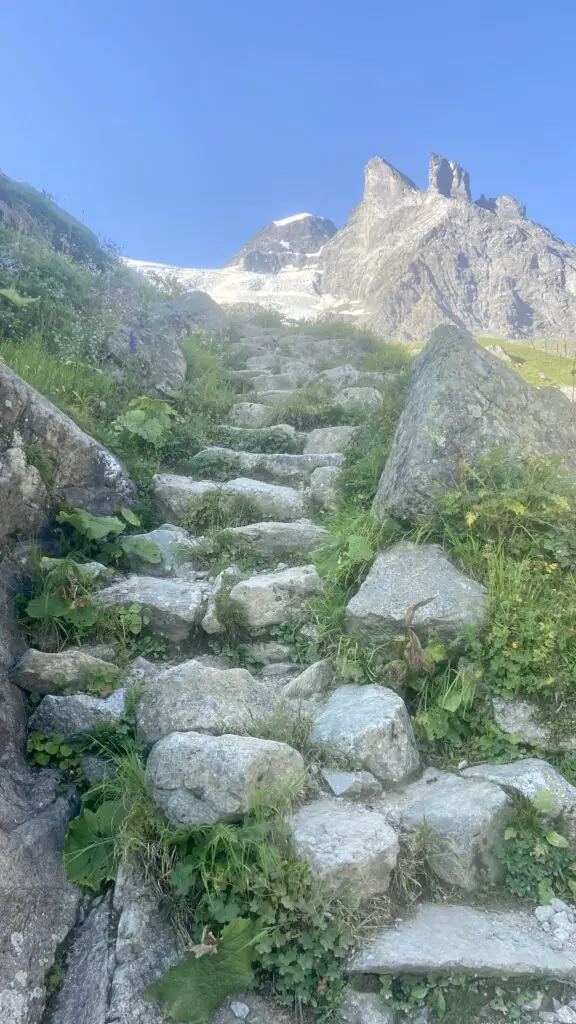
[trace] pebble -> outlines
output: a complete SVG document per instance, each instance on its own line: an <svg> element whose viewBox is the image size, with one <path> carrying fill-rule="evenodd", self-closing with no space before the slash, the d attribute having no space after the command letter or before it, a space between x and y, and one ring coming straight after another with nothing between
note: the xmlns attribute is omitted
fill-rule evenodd
<svg viewBox="0 0 576 1024"><path fill-rule="evenodd" d="M238 1018L244 1020L249 1016L250 1010L249 1006L243 1002L233 1001L230 1005L231 1010L234 1015Z"/></svg>

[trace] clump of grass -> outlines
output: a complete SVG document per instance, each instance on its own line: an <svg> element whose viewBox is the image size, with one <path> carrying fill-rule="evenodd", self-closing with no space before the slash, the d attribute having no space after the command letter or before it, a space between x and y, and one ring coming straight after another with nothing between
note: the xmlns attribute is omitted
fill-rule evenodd
<svg viewBox="0 0 576 1024"><path fill-rule="evenodd" d="M216 531L224 529L247 525L251 523L261 521L267 518L254 503L247 498L237 495L229 495L221 491L215 491L204 495L201 501L191 509L184 523L185 527L202 532Z"/></svg>

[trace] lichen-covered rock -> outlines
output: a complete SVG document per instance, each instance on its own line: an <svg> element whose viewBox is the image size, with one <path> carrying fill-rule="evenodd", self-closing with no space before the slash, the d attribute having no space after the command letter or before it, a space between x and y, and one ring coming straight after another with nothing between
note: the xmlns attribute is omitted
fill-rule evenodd
<svg viewBox="0 0 576 1024"><path fill-rule="evenodd" d="M143 571L147 576L158 577L179 576L183 570L191 569L194 564L194 556L199 544L186 530L171 524L166 524L145 534L133 534L127 539L132 543L127 557L130 567L135 571ZM131 542L145 542L140 549ZM151 560L150 555L154 557L155 561Z"/></svg>
<svg viewBox="0 0 576 1024"><path fill-rule="evenodd" d="M382 402L382 395L379 390L373 387L348 387L339 392L336 397L337 404L346 409L359 409L366 413L375 412L380 409Z"/></svg>
<svg viewBox="0 0 576 1024"><path fill-rule="evenodd" d="M240 427L247 428L262 428L270 425L274 417L273 409L266 405L261 403L249 402L240 402L233 405L229 410L228 417L230 424Z"/></svg>
<svg viewBox="0 0 576 1024"><path fill-rule="evenodd" d="M485 587L465 575L451 563L437 545L417 545L407 542L401 542L377 556L365 580L346 608L345 625L346 632L364 637L374 643L384 643L405 632L408 614L418 605L412 617L411 627L422 639L432 633L446 640L453 640L463 634L467 628L482 626L486 612L487 596Z"/></svg>
<svg viewBox="0 0 576 1024"><path fill-rule="evenodd" d="M576 424L567 405L565 410L525 382L519 375L475 342L469 333L450 326L435 329L430 342L415 361L411 386L398 426L391 452L382 475L374 504L375 511L380 514L389 513L408 520L431 510L434 488L450 489L457 486L459 469L463 458L474 465L482 455L496 448L504 448L507 452L558 454L568 466L576 468Z"/></svg>
<svg viewBox="0 0 576 1024"><path fill-rule="evenodd" d="M329 798L322 798L300 808L292 817L292 828L298 853L307 859L311 869L327 892L339 894L340 898L364 899L386 892L389 886L391 872L395 866L399 851L398 837L383 815L375 811L342 801Z"/></svg>
<svg viewBox="0 0 576 1024"><path fill-rule="evenodd" d="M151 577L133 575L99 592L94 598L105 607L138 605L149 621L150 628L174 644L180 644L189 639L195 627L200 621L207 598L207 588L203 582L194 582L187 580L168 580Z"/></svg>
<svg viewBox="0 0 576 1024"><path fill-rule="evenodd" d="M11 672L11 681L23 689L37 694L57 694L68 688L81 685L86 678L99 671L110 672L110 664L87 654L80 648L70 648L57 653L49 653L31 649L25 652Z"/></svg>
<svg viewBox="0 0 576 1024"><path fill-rule="evenodd" d="M309 599L318 594L321 589L321 581L313 564L289 568L275 572L260 574L241 581L234 585L230 592L230 599L238 603L244 614L248 627L254 632L290 619L302 614Z"/></svg>
<svg viewBox="0 0 576 1024"><path fill-rule="evenodd" d="M303 454L324 453L342 453L357 431L357 428L353 426L335 426L315 429L308 434Z"/></svg>
<svg viewBox="0 0 576 1024"><path fill-rule="evenodd" d="M576 788L563 777L560 772L547 762L537 758L526 758L507 764L479 764L461 771L461 775L466 778L478 778L497 785L514 794L520 794L530 801L539 796L544 798L541 802L541 813L548 817L555 818L562 817L573 827L576 822Z"/></svg>
<svg viewBox="0 0 576 1024"><path fill-rule="evenodd" d="M136 497L135 487L122 463L105 448L84 432L67 416L23 380L4 363L0 363L0 448L4 450L32 446L36 446L50 465L50 488L53 501L80 507L95 514L110 513L123 505L131 505Z"/></svg>
<svg viewBox="0 0 576 1024"><path fill-rule="evenodd" d="M382 795L383 788L381 784L370 772L362 771L342 771L325 769L322 774L322 778L334 796L362 802L371 803L379 799Z"/></svg>
<svg viewBox="0 0 576 1024"><path fill-rule="evenodd" d="M567 732L563 730L561 717L548 722L542 721L540 708L536 703L526 699L494 697L492 703L495 723L505 734L517 737L525 743L541 747L552 752L576 750L576 737L570 728Z"/></svg>
<svg viewBox="0 0 576 1024"><path fill-rule="evenodd" d="M412 784L398 797L385 798L381 808L393 822L407 829L426 828L427 857L430 867L443 882L471 891L498 880L501 873L501 865L496 855L496 849L502 842L504 831L514 812L512 801L500 787L480 779L466 779L429 768L420 780Z"/></svg>
<svg viewBox="0 0 576 1024"><path fill-rule="evenodd" d="M175 827L238 820L249 811L259 790L273 789L280 779L284 785L298 778L304 770L304 761L299 753L286 744L247 736L229 735L215 736L189 732L167 735L153 746L147 763L146 774L152 797Z"/></svg>
<svg viewBox="0 0 576 1024"><path fill-rule="evenodd" d="M244 498L255 507L260 518L266 518L279 521L290 521L302 519L306 514L306 504L304 495L299 491L289 487L246 478L237 478L221 486L222 493L237 498Z"/></svg>
<svg viewBox="0 0 576 1024"><path fill-rule="evenodd" d="M312 738L326 744L334 753L349 757L360 766L373 774L386 786L400 784L416 772L419 765L419 757L409 716L403 701L395 692L375 684L361 686L345 685L338 688L328 699L316 716L312 730Z"/></svg>
<svg viewBox="0 0 576 1024"><path fill-rule="evenodd" d="M310 477L310 494L313 501L323 510L330 510L337 506L339 497L338 486L341 474L341 468L332 466L323 466L315 470Z"/></svg>
<svg viewBox="0 0 576 1024"><path fill-rule="evenodd" d="M42 526L47 516L50 502L48 493L37 469L27 461L25 453L21 448L12 447L0 454L0 492L2 496L2 515L0 525L0 548L8 539L20 536L26 537L38 531Z"/></svg>
<svg viewBox="0 0 576 1024"><path fill-rule="evenodd" d="M136 717L139 735L146 744L153 744L168 734L176 732L203 732L215 734L248 732L252 718L260 718L273 713L278 697L269 682L257 680L244 668L223 669L205 666L194 659L161 671L153 681L144 681L139 692Z"/></svg>
<svg viewBox="0 0 576 1024"><path fill-rule="evenodd" d="M330 689L334 682L335 674L333 666L329 659L324 659L310 665L287 683L283 690L283 696L289 698L306 698L318 695Z"/></svg>
<svg viewBox="0 0 576 1024"><path fill-rule="evenodd" d="M125 711L128 688L122 686L105 699L83 694L75 694L66 696L46 695L31 715L29 722L30 729L48 735L60 734L69 737L91 731L101 725L113 725L121 719Z"/></svg>
<svg viewBox="0 0 576 1024"><path fill-rule="evenodd" d="M308 554L318 549L325 541L328 535L326 530L306 519L289 522L277 522L267 521L234 528L225 532L233 542L264 554L281 555L286 552L294 551Z"/></svg>
<svg viewBox="0 0 576 1024"><path fill-rule="evenodd" d="M576 978L576 961L573 950L555 950L551 940L539 927L534 915L529 910L495 911L457 905L434 904L419 904L408 917L393 928L387 928L375 937L366 948L354 957L350 969L353 975L373 974L386 975L450 973L454 971L486 977L531 978L550 978L574 982Z"/></svg>

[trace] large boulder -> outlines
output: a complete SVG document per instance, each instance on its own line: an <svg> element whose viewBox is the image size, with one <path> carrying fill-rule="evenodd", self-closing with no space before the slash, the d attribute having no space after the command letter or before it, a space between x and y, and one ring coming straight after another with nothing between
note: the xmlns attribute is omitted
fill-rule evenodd
<svg viewBox="0 0 576 1024"><path fill-rule="evenodd" d="M292 817L292 826L297 852L308 860L311 869L325 890L342 898L365 899L387 892L391 873L395 866L399 851L398 837L383 815L376 811L339 800L325 797L301 807Z"/></svg>
<svg viewBox="0 0 576 1024"><path fill-rule="evenodd" d="M380 514L390 513L402 519L411 520L431 510L435 488L453 488L457 486L459 470L463 459L473 464L484 454L497 447L520 453L560 454L567 466L576 468L576 424L568 403L557 404L522 380L518 374L476 343L470 334L451 325L435 329L430 341L414 364L412 382L374 503L374 510Z"/></svg>
<svg viewBox="0 0 576 1024"><path fill-rule="evenodd" d="M152 631L164 637L173 644L181 644L189 639L200 620L207 598L207 589L205 583L188 580L171 580L135 575L131 576L95 594L96 601L106 607L117 606L129 607L133 605L139 606L148 621Z"/></svg>
<svg viewBox="0 0 576 1024"><path fill-rule="evenodd" d="M0 448L3 452L15 448L38 449L50 465L50 489L53 500L86 509L95 514L111 513L119 506L132 504L136 496L135 487L122 463L105 448L84 432L67 416L0 361ZM30 475L23 494L23 504L29 499ZM40 490L36 485L35 494Z"/></svg>
<svg viewBox="0 0 576 1024"><path fill-rule="evenodd" d="M421 904L404 920L376 935L367 947L355 956L350 968L352 974L400 975L457 972L488 977L529 978L550 978L572 982L576 981L576 958L572 949L558 950L554 948L552 937L543 932L533 914L526 910L495 911L457 905Z"/></svg>
<svg viewBox="0 0 576 1024"><path fill-rule="evenodd" d="M385 643L405 631L410 610L415 608L410 627L424 639L431 633L449 641L463 635L467 628L482 626L488 601L485 587L465 575L452 564L437 545L416 545L409 542L401 542L377 556L365 580L346 608L345 628L348 633L360 636L374 643Z"/></svg>
<svg viewBox="0 0 576 1024"><path fill-rule="evenodd" d="M172 667L158 674L154 680L145 680L139 692L136 716L139 735L146 744L154 744L163 737L176 732L197 732L217 734L247 732L253 719L272 714L278 699L269 682L255 679L246 669L222 669L203 665L194 659Z"/></svg>
<svg viewBox="0 0 576 1024"><path fill-rule="evenodd" d="M121 720L125 712L127 692L127 687L121 687L106 698L100 698L84 694L75 694L67 696L49 695L45 696L31 716L29 722L30 729L48 735L58 734L68 737L91 731L102 725L112 726Z"/></svg>
<svg viewBox="0 0 576 1024"><path fill-rule="evenodd" d="M408 712L401 698L393 691L375 684L365 685L344 685L335 690L315 717L311 735L313 739L325 744L332 753L349 758L361 767L375 775L384 785L393 786L400 784L416 772L419 765L419 757Z"/></svg>
<svg viewBox="0 0 576 1024"><path fill-rule="evenodd" d="M83 682L92 675L100 671L107 677L110 672L110 664L85 653L79 648L70 648L58 653L48 653L33 649L26 651L14 668L11 674L12 682L27 691L39 694L58 694L75 686L81 688Z"/></svg>
<svg viewBox="0 0 576 1024"><path fill-rule="evenodd" d="M428 863L437 876L449 885L472 891L500 878L501 866L496 855L496 849L502 842L504 830L514 813L512 801L500 787L480 778L463 778L429 768L421 779L411 785L398 797L385 798L381 808L393 823L407 829L425 829Z"/></svg>
<svg viewBox="0 0 576 1024"><path fill-rule="evenodd" d="M238 603L244 614L248 626L252 632L258 632L265 628L296 617L303 613L309 599L319 594L321 589L321 581L314 565L305 565L257 575L241 581L234 585L230 592L230 599Z"/></svg>
<svg viewBox="0 0 576 1024"><path fill-rule="evenodd" d="M229 735L215 736L191 732L169 734L154 745L148 760L146 771L151 796L175 827L238 820L249 811L259 790L273 789L281 778L283 784L297 778L304 770L304 761L299 753L286 744L247 736Z"/></svg>

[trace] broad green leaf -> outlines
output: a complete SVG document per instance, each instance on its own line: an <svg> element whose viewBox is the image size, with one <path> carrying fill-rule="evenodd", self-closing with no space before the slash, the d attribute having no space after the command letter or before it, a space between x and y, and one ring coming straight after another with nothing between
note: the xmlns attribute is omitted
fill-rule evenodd
<svg viewBox="0 0 576 1024"><path fill-rule="evenodd" d="M71 603L69 599L64 597L53 594L44 593L37 597L30 600L26 607L26 612L29 617L34 619L55 618L61 618L66 616L70 609Z"/></svg>
<svg viewBox="0 0 576 1024"><path fill-rule="evenodd" d="M120 512L123 518L131 525L135 527L140 527L141 522L138 516L130 509L126 507L121 507Z"/></svg>
<svg viewBox="0 0 576 1024"><path fill-rule="evenodd" d="M150 538L136 537L125 537L120 540L120 545L125 554L135 556L146 562L157 564L161 562L161 552L156 542Z"/></svg>
<svg viewBox="0 0 576 1024"><path fill-rule="evenodd" d="M541 789L532 799L532 802L535 808L540 812L544 814L557 810L557 803L549 790L545 789Z"/></svg>
<svg viewBox="0 0 576 1024"><path fill-rule="evenodd" d="M517 837L517 829L513 827L507 827L504 833L504 840L506 841Z"/></svg>
<svg viewBox="0 0 576 1024"><path fill-rule="evenodd" d="M462 703L463 695L462 690L454 688L448 691L439 698L438 704L442 709L452 713L458 710Z"/></svg>
<svg viewBox="0 0 576 1024"><path fill-rule="evenodd" d="M157 1002L171 1018L184 1024L203 1024L211 1019L213 1013L230 994L249 988L253 978L252 962L254 955L253 947L255 925L252 921L238 917L223 929L217 954L196 957L190 953L181 964L171 968L156 982L147 987L144 998L150 1002Z"/></svg>
<svg viewBox="0 0 576 1024"><path fill-rule="evenodd" d="M354 534L348 539L347 552L349 558L354 562L362 562L370 560L373 556L374 552L370 544L363 536Z"/></svg>
<svg viewBox="0 0 576 1024"><path fill-rule="evenodd" d="M540 904L547 904L551 902L551 900L555 898L555 892L549 879L545 878L538 881L538 897Z"/></svg>
<svg viewBox="0 0 576 1024"><path fill-rule="evenodd" d="M546 832L546 840L548 843L550 845L557 848L569 848L570 844L567 838L559 833L554 831Z"/></svg>
<svg viewBox="0 0 576 1024"><path fill-rule="evenodd" d="M122 803L118 801L104 801L95 812L85 807L78 817L71 822L67 830L64 845L64 864L67 875L72 881L92 889L98 889L102 883L115 877L116 869L114 853L114 836L121 824L125 813Z"/></svg>
<svg viewBox="0 0 576 1024"><path fill-rule="evenodd" d="M101 540L110 535L116 536L125 530L125 525L118 517L104 516L95 516L81 509L74 509L70 511L63 510L57 517L58 522L65 523L73 527L77 532L91 540Z"/></svg>

